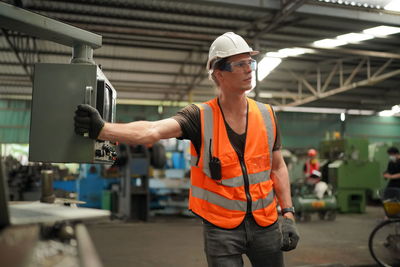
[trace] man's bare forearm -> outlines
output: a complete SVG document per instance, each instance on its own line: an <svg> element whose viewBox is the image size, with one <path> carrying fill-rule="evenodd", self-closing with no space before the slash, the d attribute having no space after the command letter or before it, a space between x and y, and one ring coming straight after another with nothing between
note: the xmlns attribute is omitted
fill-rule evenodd
<svg viewBox="0 0 400 267"><path fill-rule="evenodd" d="M287 208L293 206L291 197L290 188L290 184L288 172L285 162L284 162L280 151L275 151L273 155L273 163L271 175L271 178L274 183L274 189L279 202L281 208ZM290 212L288 216L292 217Z"/></svg>
<svg viewBox="0 0 400 267"><path fill-rule="evenodd" d="M180 125L175 119L169 118L157 121L139 121L128 123L105 123L105 124L100 133L98 138L101 140L109 140L115 142L119 142L134 145L141 144L145 145L148 144L152 144L162 139L173 138L182 136L182 131Z"/></svg>
<svg viewBox="0 0 400 267"><path fill-rule="evenodd" d="M277 170L273 170L271 176L272 179L274 183L274 189L281 207L282 208L292 207L292 202L290 192L290 184L287 170L285 169L281 169Z"/></svg>
<svg viewBox="0 0 400 267"><path fill-rule="evenodd" d="M135 121L137 122L125 123L106 123L100 133L99 139L104 140L109 140L109 141L125 143L134 145L141 144L151 144L156 142L160 139L155 131L154 122L146 121Z"/></svg>

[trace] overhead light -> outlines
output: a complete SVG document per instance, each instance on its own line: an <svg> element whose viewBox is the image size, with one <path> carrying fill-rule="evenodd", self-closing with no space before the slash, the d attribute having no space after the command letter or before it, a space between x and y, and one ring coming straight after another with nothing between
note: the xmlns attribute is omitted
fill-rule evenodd
<svg viewBox="0 0 400 267"><path fill-rule="evenodd" d="M296 56L306 53L307 51L306 49L298 48L283 48L285 49L281 49L277 52L287 56Z"/></svg>
<svg viewBox="0 0 400 267"><path fill-rule="evenodd" d="M347 42L348 43L355 43L366 40L372 39L375 37L372 35L360 33L350 33L346 34L337 36L337 39L343 41Z"/></svg>
<svg viewBox="0 0 400 267"><path fill-rule="evenodd" d="M391 110L396 113L399 113L400 111L400 106L398 105L394 105L396 106L393 106Z"/></svg>
<svg viewBox="0 0 400 267"><path fill-rule="evenodd" d="M392 106L391 110L384 110L378 113L380 117L381 116L392 116L396 114L396 113L400 113L400 105L396 105Z"/></svg>
<svg viewBox="0 0 400 267"><path fill-rule="evenodd" d="M266 76L282 62L282 60L281 58L269 57L264 57L258 64L257 70L258 72L258 81L262 81Z"/></svg>
<svg viewBox="0 0 400 267"><path fill-rule="evenodd" d="M340 119L343 123L345 120L345 114L343 111L340 115Z"/></svg>
<svg viewBox="0 0 400 267"><path fill-rule="evenodd" d="M261 98L271 98L274 96L270 93L264 92L260 92L259 95Z"/></svg>
<svg viewBox="0 0 400 267"><path fill-rule="evenodd" d="M393 114L395 113L391 110L384 110L378 113L379 115L380 116L387 117L395 115Z"/></svg>
<svg viewBox="0 0 400 267"><path fill-rule="evenodd" d="M264 98L273 98L273 97L272 93L263 92L259 92L259 97ZM250 90L247 94L248 97L255 97L255 93L253 89L251 92Z"/></svg>
<svg viewBox="0 0 400 267"><path fill-rule="evenodd" d="M398 0L393 0L386 5L384 7L385 10L395 11L400 12L400 1Z"/></svg>
<svg viewBox="0 0 400 267"><path fill-rule="evenodd" d="M400 31L400 27L396 27L388 26L380 25L382 26L379 26L367 29L363 31L363 33L368 34L375 36L382 37L393 34L399 33Z"/></svg>
<svg viewBox="0 0 400 267"><path fill-rule="evenodd" d="M266 53L266 56L269 57L280 58L284 58L288 57L301 55L307 53L311 53L315 51L311 49L294 47L295 48L287 48L281 49L276 52L270 52Z"/></svg>
<svg viewBox="0 0 400 267"><path fill-rule="evenodd" d="M279 52L267 52L266 55L267 57L280 58L284 58L288 56L284 54Z"/></svg>
<svg viewBox="0 0 400 267"><path fill-rule="evenodd" d="M312 44L317 47L328 48L332 48L343 45L347 44L347 42L342 40L334 39L324 39L322 40L316 41Z"/></svg>

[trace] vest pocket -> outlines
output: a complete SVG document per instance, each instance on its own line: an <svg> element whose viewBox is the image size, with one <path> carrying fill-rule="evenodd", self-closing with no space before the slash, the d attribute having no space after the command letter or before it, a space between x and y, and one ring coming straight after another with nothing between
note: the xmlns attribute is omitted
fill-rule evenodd
<svg viewBox="0 0 400 267"><path fill-rule="evenodd" d="M261 154L261 155L254 156L246 160L246 163L248 170L249 173L256 173L268 170L270 169L270 161L269 156L265 154Z"/></svg>

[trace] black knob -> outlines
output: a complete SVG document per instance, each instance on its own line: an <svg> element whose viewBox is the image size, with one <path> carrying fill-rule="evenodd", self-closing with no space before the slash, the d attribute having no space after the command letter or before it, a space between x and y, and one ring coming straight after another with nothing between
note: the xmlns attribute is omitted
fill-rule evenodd
<svg viewBox="0 0 400 267"><path fill-rule="evenodd" d="M98 157L103 157L104 155L104 151L100 149L96 149L95 151L95 155Z"/></svg>

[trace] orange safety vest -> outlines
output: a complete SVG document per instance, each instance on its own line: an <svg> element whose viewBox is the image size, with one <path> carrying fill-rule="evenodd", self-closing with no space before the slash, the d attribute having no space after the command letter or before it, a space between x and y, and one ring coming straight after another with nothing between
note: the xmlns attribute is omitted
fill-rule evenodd
<svg viewBox="0 0 400 267"><path fill-rule="evenodd" d="M246 214L248 202L251 206L251 211L257 223L261 226L267 226L273 224L278 218L272 180L270 179L272 164L272 150L276 136L276 127L273 112L270 106L248 98L248 113L247 132L244 156L242 161L230 143L225 125L223 116L216 98L200 105L199 104L201 118L202 140L199 156L191 143L191 185L189 203L189 209L196 214L215 225L222 228L231 229L240 225ZM220 159L222 176L221 180L211 180L209 165L210 156L209 148L212 152L212 156ZM249 195L246 197L247 186Z"/></svg>

